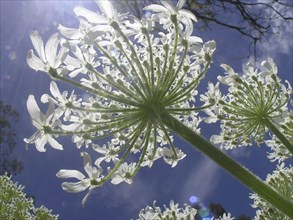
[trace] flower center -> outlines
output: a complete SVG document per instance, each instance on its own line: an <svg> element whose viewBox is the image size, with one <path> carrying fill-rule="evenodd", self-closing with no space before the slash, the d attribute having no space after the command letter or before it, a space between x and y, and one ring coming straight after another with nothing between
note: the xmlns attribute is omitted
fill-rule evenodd
<svg viewBox="0 0 293 220"><path fill-rule="evenodd" d="M159 97L154 96L147 100L142 104L140 108L144 118L150 121L154 124L157 124L163 111L164 111L164 106L163 106L161 101L159 98Z"/></svg>

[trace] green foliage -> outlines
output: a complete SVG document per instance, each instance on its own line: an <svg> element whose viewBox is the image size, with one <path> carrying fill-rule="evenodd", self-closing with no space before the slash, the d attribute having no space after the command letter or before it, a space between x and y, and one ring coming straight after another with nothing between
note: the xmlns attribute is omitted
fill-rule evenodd
<svg viewBox="0 0 293 220"><path fill-rule="evenodd" d="M210 203L209 206L210 211L212 212L214 217L217 218L218 218L224 214L225 213L227 212L225 210L220 204L216 203Z"/></svg>
<svg viewBox="0 0 293 220"><path fill-rule="evenodd" d="M24 186L19 185L13 182L10 177L5 174L0 176L0 219L11 220L57 220L59 215L53 215L50 210L43 206L39 208L35 208L33 204L33 199L27 197L25 193L23 193Z"/></svg>
<svg viewBox="0 0 293 220"><path fill-rule="evenodd" d="M239 216L238 216L237 220L252 220L252 218L244 214L243 214Z"/></svg>
<svg viewBox="0 0 293 220"><path fill-rule="evenodd" d="M7 173L16 175L17 174L21 172L23 168L23 166L22 162L15 158L11 156L15 147L16 144L15 139L15 131L12 125L16 123L18 120L19 115L11 106L4 103L0 100L0 173L1 175L7 172Z"/></svg>

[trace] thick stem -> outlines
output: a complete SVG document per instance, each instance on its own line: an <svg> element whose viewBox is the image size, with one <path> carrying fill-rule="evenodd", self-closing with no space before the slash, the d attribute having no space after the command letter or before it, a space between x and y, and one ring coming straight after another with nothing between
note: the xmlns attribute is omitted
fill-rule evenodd
<svg viewBox="0 0 293 220"><path fill-rule="evenodd" d="M293 143L292 145L289 141L279 130L269 119L264 119L263 121L269 130L275 134L276 136L284 145L291 153L293 156Z"/></svg>
<svg viewBox="0 0 293 220"><path fill-rule="evenodd" d="M236 162L208 141L184 125L176 119L166 112L161 115L162 122L170 129L190 143L197 149L203 153L233 176L251 190L270 203L289 217L293 219L293 203L287 200L281 196L275 191L246 169L238 163Z"/></svg>

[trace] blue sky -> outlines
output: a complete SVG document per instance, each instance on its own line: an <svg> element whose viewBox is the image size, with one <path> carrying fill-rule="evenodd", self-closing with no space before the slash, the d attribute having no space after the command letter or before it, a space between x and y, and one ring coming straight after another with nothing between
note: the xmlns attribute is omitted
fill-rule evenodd
<svg viewBox="0 0 293 220"><path fill-rule="evenodd" d="M221 204L235 216L242 214L253 216L256 211L249 206L252 202L248 197L250 191L216 165L179 138L175 137L175 143L188 155L173 169L161 160L157 161L151 169L145 168L141 169L131 185L126 184L114 185L108 183L94 191L85 208L81 208L80 204L85 192L76 194L69 194L61 189L62 181L55 176L60 169L74 169L83 170L82 161L76 148L68 138L59 139L64 147L64 151L57 151L48 147L46 153L37 152L34 146L29 146L26 151L23 137L30 137L34 131L26 107L26 101L29 94L34 94L38 103L42 94L49 92L50 79L46 74L31 70L26 63L26 53L32 46L28 34L33 30L38 30L45 40L56 31L56 26L60 23L68 27L77 27L78 22L73 13L73 6L81 4L93 10L97 8L93 2L69 1L1 1L1 53L0 98L20 113L20 121L15 126L17 134L17 143L15 151L15 155L24 162L24 171L13 179L26 186L25 192L36 196L36 206L44 205L50 209L56 214L60 214L60 219L128 219L137 217L140 209L152 204L153 200L157 200L157 205L168 204L171 199L181 204L187 203L191 195L198 196L206 206L211 201ZM214 55L214 63L201 85L201 91L205 91L208 81L216 82L216 76L224 72L219 66L222 62L231 65L236 71L241 72L241 66L248 60L249 50L249 41L234 31L213 27L207 32L198 32L195 27L195 35L202 37L206 41L214 39L217 43L217 49ZM284 26L280 36L270 36L258 50L258 58L262 59L268 56L274 58L278 66L281 78L292 81L292 22L291 25ZM233 150L227 153L263 179L273 168L266 158L267 148L250 147ZM215 125L202 125L202 134L208 138L212 133L217 134L220 129Z"/></svg>

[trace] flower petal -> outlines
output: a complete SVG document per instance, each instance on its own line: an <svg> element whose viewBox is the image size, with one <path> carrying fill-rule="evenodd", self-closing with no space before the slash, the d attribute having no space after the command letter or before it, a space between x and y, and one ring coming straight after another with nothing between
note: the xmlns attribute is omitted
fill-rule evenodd
<svg viewBox="0 0 293 220"><path fill-rule="evenodd" d="M190 36L189 38L188 36L188 42L191 44L202 44L203 42L202 38L194 36Z"/></svg>
<svg viewBox="0 0 293 220"><path fill-rule="evenodd" d="M186 0L179 0L177 3L176 7L177 9L178 10L184 7L184 6L186 2Z"/></svg>
<svg viewBox="0 0 293 220"><path fill-rule="evenodd" d="M41 133L40 132L40 137L38 137L38 138L35 142L36 149L40 152L44 152L46 151L45 146L46 142L47 144L47 139L45 135Z"/></svg>
<svg viewBox="0 0 293 220"><path fill-rule="evenodd" d="M55 149L59 150L63 150L63 146L56 141L51 135L47 135L47 142Z"/></svg>
<svg viewBox="0 0 293 220"><path fill-rule="evenodd" d="M172 13L176 12L176 9L172 2L169 0L160 0L161 2L164 6L166 8Z"/></svg>
<svg viewBox="0 0 293 220"><path fill-rule="evenodd" d="M38 32L39 31L33 31L30 33L30 37L33 45L36 51L40 58L43 62L46 62L45 52L44 49L44 45L43 41Z"/></svg>
<svg viewBox="0 0 293 220"><path fill-rule="evenodd" d="M50 96L47 94L43 94L41 97L41 101L42 103L46 103L50 101L48 100L50 100L54 101L51 96Z"/></svg>
<svg viewBox="0 0 293 220"><path fill-rule="evenodd" d="M105 157L100 157L96 159L95 164L96 166L100 167L100 163L105 160Z"/></svg>
<svg viewBox="0 0 293 220"><path fill-rule="evenodd" d="M37 124L42 125L41 116L42 118L43 114L40 110L33 95L29 95L27 102L27 108L31 117L32 121L36 122Z"/></svg>
<svg viewBox="0 0 293 220"><path fill-rule="evenodd" d="M116 19L118 17L117 13L114 8L111 2L109 1L104 1L96 0L95 2L97 3L99 7L106 16L108 18L112 19Z"/></svg>
<svg viewBox="0 0 293 220"><path fill-rule="evenodd" d="M25 143L30 144L35 143L36 140L39 139L42 132L38 130L39 131L37 131L29 138L25 138L23 139Z"/></svg>
<svg viewBox="0 0 293 220"><path fill-rule="evenodd" d="M79 62L85 62L83 54L80 48L76 45L72 45L71 50L76 57Z"/></svg>
<svg viewBox="0 0 293 220"><path fill-rule="evenodd" d="M85 8L80 6L76 6L74 9L75 14L79 17L83 17L89 22L97 24L104 24L109 23L109 19L108 19L104 16L99 15L94 12L89 10Z"/></svg>
<svg viewBox="0 0 293 220"><path fill-rule="evenodd" d="M62 183L62 189L67 192L72 193L76 193L81 192L85 190L89 187L90 183L89 181L81 181L74 183L70 182L66 182Z"/></svg>
<svg viewBox="0 0 293 220"><path fill-rule="evenodd" d="M69 49L67 47L63 46L61 46L61 47L58 54L55 58L55 62L53 68L58 68L66 58L68 54Z"/></svg>
<svg viewBox="0 0 293 220"><path fill-rule="evenodd" d="M75 70L73 69L77 68L81 66L81 61L78 61L80 60L74 58L69 55L68 55L64 61L65 65L66 63L66 68L70 71Z"/></svg>
<svg viewBox="0 0 293 220"><path fill-rule="evenodd" d="M65 37L73 40L77 40L82 38L83 36L83 35L80 31L79 29L71 28L64 27L63 25L59 24L57 28L61 34Z"/></svg>
<svg viewBox="0 0 293 220"><path fill-rule="evenodd" d="M81 203L82 207L84 207L91 193L92 189L90 189L87 193L85 197L83 198Z"/></svg>
<svg viewBox="0 0 293 220"><path fill-rule="evenodd" d="M189 35L190 37L193 31L193 25L191 20L189 19L184 18L182 22L183 23L185 24L185 34L188 39Z"/></svg>
<svg viewBox="0 0 293 220"><path fill-rule="evenodd" d="M51 93L55 98L58 102L62 102L64 101L59 89L55 81L51 81L50 86L50 91Z"/></svg>
<svg viewBox="0 0 293 220"><path fill-rule="evenodd" d="M117 175L114 175L111 181L111 183L115 185L119 184L124 181L123 177L119 176L121 175L115 174Z"/></svg>
<svg viewBox="0 0 293 220"><path fill-rule="evenodd" d="M230 66L226 64L221 64L220 66L226 71L226 75L227 74L230 76L236 75L236 74L231 66Z"/></svg>
<svg viewBox="0 0 293 220"><path fill-rule="evenodd" d="M261 63L262 66L268 71L274 73L272 74L277 74L278 70L277 67L272 58L269 57L268 59L262 62Z"/></svg>
<svg viewBox="0 0 293 220"><path fill-rule="evenodd" d="M56 68L55 65L55 59L57 52L58 45L60 41L59 40L59 35L58 33L54 33L48 40L45 46L45 52L48 63L50 67Z"/></svg>
<svg viewBox="0 0 293 220"><path fill-rule="evenodd" d="M160 5L156 4L152 4L150 5L149 5L145 7L144 6L144 10L146 10L151 11L156 13L161 12L168 12L168 9Z"/></svg>
<svg viewBox="0 0 293 220"><path fill-rule="evenodd" d="M27 62L29 66L33 69L37 71L40 71L47 72L46 68L45 68L46 66L41 59L40 59L34 55L33 50L29 50L27 54Z"/></svg>
<svg viewBox="0 0 293 220"><path fill-rule="evenodd" d="M76 76L80 73L81 73L86 70L88 70L84 67L82 67L77 69L76 69L68 74L71 78L77 77Z"/></svg>
<svg viewBox="0 0 293 220"><path fill-rule="evenodd" d="M92 162L91 158L89 154L85 152L81 152L81 156L83 157L83 165L86 172L91 179L92 177Z"/></svg>
<svg viewBox="0 0 293 220"><path fill-rule="evenodd" d="M196 17L191 11L183 9L182 8L179 12L179 15L189 18L196 22L197 22L197 18Z"/></svg>
<svg viewBox="0 0 293 220"><path fill-rule="evenodd" d="M59 178L76 178L80 180L81 180L85 179L85 175L79 171L77 170L70 170L62 169L55 175Z"/></svg>
<svg viewBox="0 0 293 220"><path fill-rule="evenodd" d="M51 101L53 100L49 100L49 105L47 110L44 116L42 117L41 118L46 125L52 124L52 122L51 121L56 119L53 119L55 115L54 116L55 110L55 106L53 102Z"/></svg>

